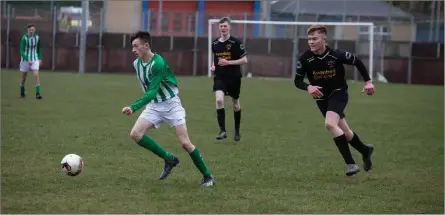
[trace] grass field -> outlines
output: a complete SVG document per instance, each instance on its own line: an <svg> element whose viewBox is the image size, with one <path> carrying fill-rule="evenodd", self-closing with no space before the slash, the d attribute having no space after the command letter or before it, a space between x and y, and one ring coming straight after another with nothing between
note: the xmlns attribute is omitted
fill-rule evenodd
<svg viewBox="0 0 445 215"><path fill-rule="evenodd" d="M344 163L332 139L323 126L323 120L314 102L305 92L297 90L291 80L274 80L244 79L241 98L242 116L242 141L236 145L233 140L233 112L226 111L229 139L219 143L214 139L218 131L211 79L205 78L179 77L180 95L187 112L189 132L193 143L199 147L218 184L213 188L199 188L201 176L177 141L173 130L164 123L159 130L148 133L167 149L178 156L182 162L166 180L159 182L158 177L163 167L163 161L131 141L128 134L138 115L126 116L120 113L121 109L142 95L135 76L41 72L41 85L43 100L35 100L31 76L27 83L27 99L19 99L19 72L4 70L1 74L1 133L1 189L2 213L440 213L444 214L444 144L443 140L444 100L443 87L376 84L376 95L370 98L360 94L362 83L350 83L350 102L346 111L348 122L364 141L375 145L374 169L348 178L344 175ZM83 172L77 178L60 174L60 161L67 153L76 153L83 157L85 164ZM354 159L361 165L359 153L353 150ZM226 100L227 109L231 110L230 100Z"/></svg>

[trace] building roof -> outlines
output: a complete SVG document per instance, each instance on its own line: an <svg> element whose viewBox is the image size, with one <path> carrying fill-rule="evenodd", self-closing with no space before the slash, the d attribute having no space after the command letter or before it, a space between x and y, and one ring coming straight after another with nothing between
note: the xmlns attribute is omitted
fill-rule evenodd
<svg viewBox="0 0 445 215"><path fill-rule="evenodd" d="M332 15L342 15L346 13L347 16L357 16L380 17L388 17L390 13L392 17L407 18L412 18L411 14L404 11L385 2L377 0L298 0L294 1L282 0L271 1L271 8L272 12L285 13L290 13L294 14L298 5L298 14L309 14Z"/></svg>

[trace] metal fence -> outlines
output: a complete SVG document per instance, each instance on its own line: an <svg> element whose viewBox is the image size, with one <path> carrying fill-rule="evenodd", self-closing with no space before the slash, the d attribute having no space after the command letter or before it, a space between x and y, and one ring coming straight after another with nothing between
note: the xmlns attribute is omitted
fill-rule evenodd
<svg viewBox="0 0 445 215"><path fill-rule="evenodd" d="M340 16L334 16L328 17L315 14L301 14L297 17L286 18L272 15L264 19L273 20L286 20L293 19L300 21L317 22L321 21L352 22L373 22L377 25L374 31L374 47L369 46L369 31L365 26L349 28L342 26L329 26L329 44L335 47L339 47L345 42L353 45L348 47L367 61L370 48L374 51L374 64L375 74L385 75L385 73L391 65L387 59L396 58L402 58L409 62L406 71L407 83L412 83L412 52L413 42L420 41L427 41L432 42L443 41L443 20L435 20L431 21L414 19L381 18ZM208 37L207 20L227 16L235 20L253 20L254 14L250 13L235 14L215 13L210 14L190 13L164 12L149 11L139 12L140 16L135 16L140 8L135 7L130 11L122 11L119 16L113 15L114 19L107 19L106 10L102 9L90 11L88 17L87 44L94 40L97 45L89 46L97 49L97 72L106 71L103 50L107 48L104 35L110 32L108 26L114 25L112 33L121 34L120 48L129 49L128 34L137 30L148 30L155 36L169 37L168 50L174 52L177 48L181 38L195 38L190 51L193 55L193 74L199 74L196 70L203 62L198 61L199 55L204 54L202 47L207 45L199 40ZM16 8L6 5L2 10L2 32L6 34L1 44L6 44L5 51L5 60L7 69L17 65L10 65L10 59L18 57L12 54L11 49L16 49L18 45L10 41L26 32L26 25L31 22L36 24L38 34L51 34L50 41L42 41L51 48L51 70L60 70L57 59L62 53L56 51L58 44L68 36L73 39L72 47L79 49L80 45L80 18L67 16L56 7L46 10ZM293 71L296 64L295 60L297 55L301 54L302 47L306 46L304 42L306 26L299 26L256 24L233 24L232 29L233 35L244 41L247 50L262 49L267 57L280 51L282 45L292 48L293 56L289 66L285 66L284 69ZM253 66L247 66L244 71L261 77L262 72L256 72ZM122 23L122 32L116 31L120 25L116 23L127 16L131 23ZM441 52L440 44L437 42L438 51L430 58L440 58ZM212 28L212 37L216 37L218 33L216 23ZM359 80L357 70L350 77ZM260 39L264 42L255 42L254 39ZM285 42L274 42L282 39Z"/></svg>
<svg viewBox="0 0 445 215"><path fill-rule="evenodd" d="M252 12L238 13L210 13L188 12L171 12L165 11L159 12L160 9L141 11L141 7L135 7L128 11L119 11L122 13L111 17L118 17L114 19L105 19L106 8L98 8L90 9L89 14L89 32L107 32L107 25L122 17L131 16L131 23L127 23L119 30L113 32L124 33L129 33L126 27L131 26L131 31L135 31L143 29L148 30L154 34L169 36L194 36L196 33L199 36L207 36L207 20L227 16L236 20L253 20L255 16ZM373 22L377 25L384 26L383 31L384 35L383 40L392 40L392 25L396 24L405 24L411 26L414 31L409 33L414 35L411 39L415 41L443 42L444 34L443 36L444 27L443 12L438 16L432 14L428 17L423 17L403 18L391 16L389 13L387 17L354 16L343 14L334 15L310 14L300 13L298 17L288 14L280 14L271 12L267 15L261 14L262 20L281 21L335 22ZM12 7L7 4L2 4L1 10L3 19L9 19L13 24L15 20L19 21L34 22L34 21L43 22L47 25L59 25L59 30L73 32L78 31L79 22L74 17L70 17L59 10L60 8L54 7L46 9L42 9L26 7ZM294 37L292 30L288 30L284 29L279 26L274 26L266 33L265 26L261 25L256 27L249 25L234 25L234 32L238 36L284 38ZM135 14L140 14L140 16L135 16ZM54 13L57 15L53 18Z"/></svg>
<svg viewBox="0 0 445 215"><path fill-rule="evenodd" d="M440 20L433 20L411 17L413 18L381 17L351 16L326 16L318 14L301 14L297 17L291 16L280 15L272 13L270 17L264 17L263 20L278 21L295 21L318 22L373 22L378 26L382 26L382 30L383 40L392 40L392 26L397 25L405 25L414 28L407 33L413 36L408 39L401 39L405 41L422 41L435 42L439 41L443 42L444 38L443 32L444 30L444 22L442 16ZM141 24L132 30L144 29L158 35L187 36L207 36L207 20L227 16L234 20L254 20L255 14L251 13L201 13L196 12L190 13L147 11L141 13L142 21L136 20L132 22ZM289 38L293 37L293 29L287 28L283 28L283 26L251 25L233 25L234 33L239 37L244 36L255 37ZM305 36L303 30L300 36ZM336 35L340 40L340 36Z"/></svg>

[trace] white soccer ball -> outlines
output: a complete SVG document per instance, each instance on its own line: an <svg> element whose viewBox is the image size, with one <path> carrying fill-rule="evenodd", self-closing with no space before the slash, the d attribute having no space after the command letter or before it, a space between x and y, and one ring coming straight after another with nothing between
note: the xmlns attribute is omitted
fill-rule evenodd
<svg viewBox="0 0 445 215"><path fill-rule="evenodd" d="M62 171L64 171L67 175L72 176L76 176L80 174L84 166L84 165L83 161L81 157L75 154L68 154L62 159L61 164Z"/></svg>

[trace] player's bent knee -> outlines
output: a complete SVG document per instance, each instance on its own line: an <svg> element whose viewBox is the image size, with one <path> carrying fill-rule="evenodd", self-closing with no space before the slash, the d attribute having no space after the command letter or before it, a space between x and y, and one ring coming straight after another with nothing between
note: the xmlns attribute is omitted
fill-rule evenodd
<svg viewBox="0 0 445 215"><path fill-rule="evenodd" d="M325 126L333 126L337 127L339 124L340 117L338 113L331 111L327 111L325 121Z"/></svg>
<svg viewBox="0 0 445 215"><path fill-rule="evenodd" d="M147 130L154 128L155 126L154 124L142 117L140 117L136 122L130 132L130 136L135 142L139 142L142 138ZM143 113L144 115L144 112Z"/></svg>
<svg viewBox="0 0 445 215"><path fill-rule="evenodd" d="M222 108L224 106L224 102L223 98L219 97L217 97L216 100L216 104L217 108Z"/></svg>
<svg viewBox="0 0 445 215"><path fill-rule="evenodd" d="M338 126L338 121L334 119L328 118L326 118L325 123L325 125L324 123L326 129L328 130L332 130L337 128Z"/></svg>
<svg viewBox="0 0 445 215"><path fill-rule="evenodd" d="M336 125L336 124L329 121L325 121L325 128L329 130L335 129L338 125Z"/></svg>
<svg viewBox="0 0 445 215"><path fill-rule="evenodd" d="M235 111L236 112L240 110L241 109L240 105L239 100L234 100L232 101L233 111Z"/></svg>
<svg viewBox="0 0 445 215"><path fill-rule="evenodd" d="M130 131L130 136L135 142L139 142L142 138L142 135L143 137L144 133L138 131L134 129Z"/></svg>
<svg viewBox="0 0 445 215"><path fill-rule="evenodd" d="M233 107L233 111L235 112L240 111L241 108L239 104L234 104Z"/></svg>

